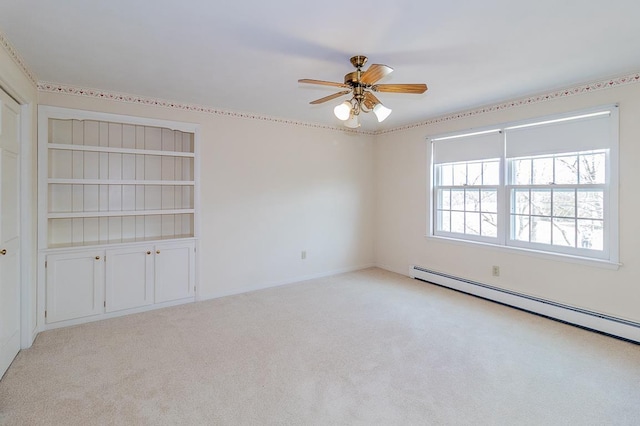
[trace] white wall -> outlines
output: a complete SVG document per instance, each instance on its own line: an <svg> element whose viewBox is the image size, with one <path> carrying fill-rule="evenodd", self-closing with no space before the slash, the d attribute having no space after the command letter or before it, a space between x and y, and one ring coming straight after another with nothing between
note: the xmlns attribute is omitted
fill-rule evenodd
<svg viewBox="0 0 640 426"><path fill-rule="evenodd" d="M373 221L374 189L372 137L269 121L193 112L56 93L39 92L39 104L198 123L201 125L201 221L199 298L207 298L242 292L373 265ZM301 250L307 251L307 259L301 260Z"/></svg>
<svg viewBox="0 0 640 426"><path fill-rule="evenodd" d="M640 258L637 253L640 239L640 199L636 185L640 182L640 119L640 83L624 86L527 105L377 136L375 144L376 196L375 251L378 266L407 275L409 265L419 265L433 270L625 319L640 322ZM429 203L428 194L430 185L428 144L425 140L426 136L463 130L612 103L620 103L620 161L619 168L620 190L620 269L614 270L563 261L556 261L508 251L427 238ZM501 277L492 277L491 265L500 265Z"/></svg>

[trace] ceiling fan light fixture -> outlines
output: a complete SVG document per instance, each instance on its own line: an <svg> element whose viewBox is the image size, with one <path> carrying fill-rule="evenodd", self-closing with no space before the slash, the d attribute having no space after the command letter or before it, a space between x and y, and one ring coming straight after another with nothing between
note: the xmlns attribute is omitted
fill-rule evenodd
<svg viewBox="0 0 640 426"><path fill-rule="evenodd" d="M358 115L352 114L350 114L350 116L344 123L345 127L352 128L356 128L360 127L360 124L358 119Z"/></svg>
<svg viewBox="0 0 640 426"><path fill-rule="evenodd" d="M378 120L378 122L382 122L383 121L391 114L392 110L386 107L380 103L377 103L373 109L373 111L376 116Z"/></svg>
<svg viewBox="0 0 640 426"><path fill-rule="evenodd" d="M350 120L349 119L351 115L352 107L352 106L350 102L349 101L345 101L334 108L334 113L337 118L342 121Z"/></svg>
<svg viewBox="0 0 640 426"><path fill-rule="evenodd" d="M334 107L334 115L340 120L344 122L346 127L355 128L360 126L358 118L361 112L365 113L374 112L378 121L382 123L393 111L383 105L372 92L383 92L417 94L423 94L427 89L426 84L377 84L378 81L391 73L393 69L387 65L379 64L373 64L366 70L361 69L368 59L364 56L358 55L351 58L351 63L357 70L345 74L343 83L329 81L309 79L299 79L298 83L307 83L341 88L345 90L309 102L314 105L323 103L351 93L353 98Z"/></svg>

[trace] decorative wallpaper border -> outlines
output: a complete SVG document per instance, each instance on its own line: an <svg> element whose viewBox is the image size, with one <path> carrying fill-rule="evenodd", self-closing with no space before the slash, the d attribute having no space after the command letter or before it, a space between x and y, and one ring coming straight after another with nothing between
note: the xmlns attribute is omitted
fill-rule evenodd
<svg viewBox="0 0 640 426"><path fill-rule="evenodd" d="M38 91L60 93L152 106L238 118L273 122L283 124L300 126L310 128L342 131L352 133L372 135L386 134L474 116L547 101L606 89L640 82L640 73L635 73L609 79L591 82L568 88L542 94L446 115L407 125L378 131L366 131L322 124L305 122L257 114L229 111L210 107L139 96L78 87L48 82L37 82Z"/></svg>
<svg viewBox="0 0 640 426"><path fill-rule="evenodd" d="M29 68L24 60L17 51L11 44L5 35L1 30L0 33L0 43L7 52L18 66L35 86L37 83L37 78L33 72Z"/></svg>
<svg viewBox="0 0 640 426"><path fill-rule="evenodd" d="M446 115L407 125L378 131L366 131L322 124L305 122L257 114L229 111L210 107L139 96L78 87L48 82L37 82L38 91L57 93L61 93L131 103L225 116L229 117L265 121L318 129L334 130L352 133L372 135L386 134L474 116L547 101L606 89L640 82L640 73L635 73L609 79L597 81L542 94Z"/></svg>
<svg viewBox="0 0 640 426"><path fill-rule="evenodd" d="M635 83L640 83L640 73L635 73L614 78L587 83L572 87L534 96L487 106L434 118L429 119L421 122L375 132L376 135L385 134L445 122L508 109L521 106L539 103L555 99L568 97L572 96Z"/></svg>
<svg viewBox="0 0 640 426"><path fill-rule="evenodd" d="M105 91L101 90L84 88L48 82L37 82L37 89L42 92L59 93L130 103L167 108L176 109L184 111L204 113L229 117L273 122L283 124L300 126L310 128L345 131L352 133L367 134L374 135L374 132L359 131L341 127L281 118L251 113L236 112L198 105L177 102L128 94Z"/></svg>

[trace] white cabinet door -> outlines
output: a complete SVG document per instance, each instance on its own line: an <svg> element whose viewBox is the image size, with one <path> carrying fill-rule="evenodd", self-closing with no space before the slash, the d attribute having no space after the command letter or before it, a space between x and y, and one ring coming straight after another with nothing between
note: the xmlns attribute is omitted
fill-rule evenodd
<svg viewBox="0 0 640 426"><path fill-rule="evenodd" d="M154 300L153 292L154 274L153 264L154 256L152 247L139 247L135 247L106 250L106 281L105 285L106 297L106 312L110 312L138 307L152 304Z"/></svg>
<svg viewBox="0 0 640 426"><path fill-rule="evenodd" d="M80 253L66 253L47 255L46 292L46 322L49 323L100 314L104 312L104 251L100 250L89 251Z"/></svg>
<svg viewBox="0 0 640 426"><path fill-rule="evenodd" d="M194 241L186 243L171 243L157 244L155 247L155 302L158 303L194 297L195 273Z"/></svg>

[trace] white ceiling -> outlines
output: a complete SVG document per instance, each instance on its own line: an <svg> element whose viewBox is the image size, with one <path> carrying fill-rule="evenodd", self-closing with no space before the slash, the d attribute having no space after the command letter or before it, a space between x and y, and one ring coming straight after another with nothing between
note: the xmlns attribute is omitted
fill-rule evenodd
<svg viewBox="0 0 640 426"><path fill-rule="evenodd" d="M381 126L370 113L362 119L364 130L391 128L448 113L640 70L640 24L640 2L636 0L540 0L533 2L510 0L389 1L371 0L367 2L327 0L319 2L246 0L242 1L180 0L62 0L0 1L0 28L40 81L51 82L124 93L307 122L339 125L331 110L340 100L314 106L307 102L337 92L333 88L298 84L299 77L342 82L344 74L353 70L348 58L356 54L368 55L370 63L391 65L395 71L379 83L427 83L429 90L423 95L380 93L377 97L394 112Z"/></svg>

